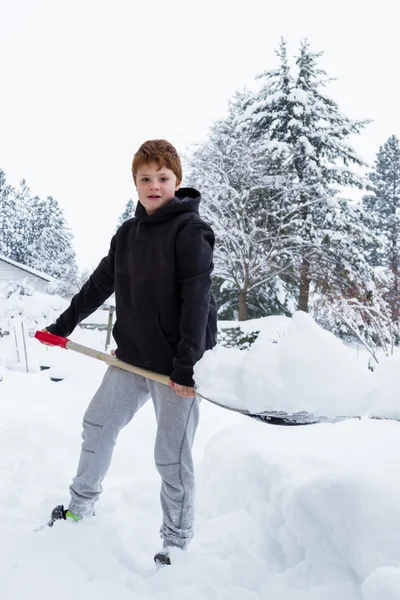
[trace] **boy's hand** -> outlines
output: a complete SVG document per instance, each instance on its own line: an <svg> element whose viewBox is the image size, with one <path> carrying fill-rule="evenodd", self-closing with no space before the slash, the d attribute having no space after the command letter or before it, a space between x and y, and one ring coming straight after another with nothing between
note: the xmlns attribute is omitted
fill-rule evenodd
<svg viewBox="0 0 400 600"><path fill-rule="evenodd" d="M183 397L193 397L195 396L195 392L193 387L183 386L174 382L171 380L169 380L168 385L175 391L178 396ZM113 348L110 352L111 356L115 356L115 351Z"/></svg>
<svg viewBox="0 0 400 600"><path fill-rule="evenodd" d="M183 397L194 397L195 395L194 387L184 386L176 383L171 380L170 379L168 385L175 391L178 396Z"/></svg>

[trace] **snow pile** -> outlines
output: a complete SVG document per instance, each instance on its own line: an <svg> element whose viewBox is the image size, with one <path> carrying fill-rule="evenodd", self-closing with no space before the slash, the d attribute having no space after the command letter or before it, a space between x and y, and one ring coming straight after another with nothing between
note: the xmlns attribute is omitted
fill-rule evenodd
<svg viewBox="0 0 400 600"><path fill-rule="evenodd" d="M362 361L358 361L356 352L333 335L319 327L307 313L296 312L291 320L286 318L280 340L275 336L271 336L271 327L276 318L270 316L271 326L262 328L256 341L247 352L218 346L207 352L195 368L195 381L200 393L221 403L255 412L270 411L283 411L290 413L305 411L318 415L332 416L345 415L364 415L377 399L375 376Z"/></svg>
<svg viewBox="0 0 400 600"><path fill-rule="evenodd" d="M40 344L33 336L35 329L30 329L29 336L25 335L26 353L19 322L16 326L16 340L14 333L0 339L0 363L9 370L34 373L46 368L46 377L62 380L66 379L71 381L80 382L86 378L86 372L95 375L105 369L103 364L83 355L60 348ZM106 331L90 330L88 331L78 328L74 332L72 337L77 342L90 347L105 351ZM3 373L3 377L7 379L7 369Z"/></svg>
<svg viewBox="0 0 400 600"><path fill-rule="evenodd" d="M376 368L377 386L379 393L377 400L370 412L371 416L375 416L383 418L391 418L400 419L400 354L396 354L382 359Z"/></svg>
<svg viewBox="0 0 400 600"><path fill-rule="evenodd" d="M37 329L41 329L47 324L53 322L69 303L58 295L50 295L35 291L30 294L14 293L8 296L4 293L0 297L0 329L4 335L0 340L0 363L12 370L26 372L35 372L40 370L40 365L47 365L45 346L41 347L32 337Z"/></svg>
<svg viewBox="0 0 400 600"><path fill-rule="evenodd" d="M24 295L17 293L11 294L8 298L4 293L0 295L0 329L12 332L16 322L23 320L27 327L33 329L41 328L50 323L54 322L61 312L67 308L69 302L57 295L50 295L35 291L30 295Z"/></svg>
<svg viewBox="0 0 400 600"><path fill-rule="evenodd" d="M34 290L31 294L26 294L14 293L8 296L4 292L0 294L0 330L13 332L14 324L23 321L26 327L32 331L42 328L55 322L58 317L69 305L70 301L57 295L51 295L43 293ZM99 309L84 320L83 323L101 325L107 325L110 311Z"/></svg>
<svg viewBox="0 0 400 600"><path fill-rule="evenodd" d="M86 368L88 358L71 354L66 361L65 350L40 345L33 337L35 332L55 322L56 318L69 306L69 301L56 295L50 295L35 291L30 294L24 294L14 293L8 297L4 294L0 295L0 331L9 333L0 339L0 364L14 371L29 372L39 371L41 367L52 367L47 374L59 380L70 376L72 372L79 373L82 367ZM105 350L106 332L102 331L98 336L96 331L83 334L81 329L77 328L72 335L75 340L82 343L86 340L93 347ZM107 310L97 310L83 322L98 325L107 325L109 314Z"/></svg>
<svg viewBox="0 0 400 600"><path fill-rule="evenodd" d="M201 516L204 523L200 536L203 548L228 560L235 556L239 578L260 598L300 600L394 600L399 598L400 566L400 484L396 473L400 467L399 424L366 420L333 425L321 425L302 428L277 428L249 420L221 432L211 440L199 470Z"/></svg>

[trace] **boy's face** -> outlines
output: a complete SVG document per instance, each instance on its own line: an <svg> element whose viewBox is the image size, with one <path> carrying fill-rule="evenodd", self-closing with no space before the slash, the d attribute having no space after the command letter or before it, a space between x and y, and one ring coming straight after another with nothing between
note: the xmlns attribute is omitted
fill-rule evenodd
<svg viewBox="0 0 400 600"><path fill-rule="evenodd" d="M140 201L149 216L171 201L174 197L176 192L180 186L173 171L165 167L158 168L157 163L149 163L141 166L136 173L136 187Z"/></svg>

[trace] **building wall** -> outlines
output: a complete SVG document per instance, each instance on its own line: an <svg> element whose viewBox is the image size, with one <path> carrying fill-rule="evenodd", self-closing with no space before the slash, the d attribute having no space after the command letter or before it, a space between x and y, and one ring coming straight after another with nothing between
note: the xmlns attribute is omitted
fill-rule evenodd
<svg viewBox="0 0 400 600"><path fill-rule="evenodd" d="M48 283L40 278L33 274L23 270L0 259L0 289L5 288L9 283L17 281L26 281L35 289L39 291L45 291Z"/></svg>

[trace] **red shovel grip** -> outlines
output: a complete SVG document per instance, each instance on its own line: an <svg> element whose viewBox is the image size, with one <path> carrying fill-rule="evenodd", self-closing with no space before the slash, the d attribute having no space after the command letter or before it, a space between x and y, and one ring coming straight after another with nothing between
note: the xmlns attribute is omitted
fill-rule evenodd
<svg viewBox="0 0 400 600"><path fill-rule="evenodd" d="M53 346L59 346L65 349L67 348L67 344L70 340L66 338L49 333L51 332L36 331L35 335L34 337L40 341Z"/></svg>

